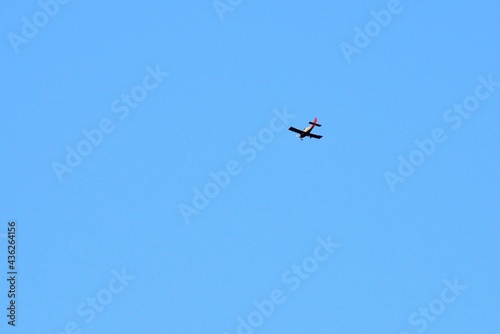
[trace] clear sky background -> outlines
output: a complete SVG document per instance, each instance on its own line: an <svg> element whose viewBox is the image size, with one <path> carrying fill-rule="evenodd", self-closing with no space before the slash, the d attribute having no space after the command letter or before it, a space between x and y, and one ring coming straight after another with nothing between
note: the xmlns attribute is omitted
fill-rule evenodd
<svg viewBox="0 0 500 334"><path fill-rule="evenodd" d="M6 222L17 221L18 288L16 329L8 325L3 313L0 331L10 333L359 333L498 333L500 329L499 284L499 166L500 84L483 85L479 78L500 82L499 2L493 0L442 2L403 0L395 8L386 0L301 2L236 1L220 18L211 1L111 1L71 1L52 10L46 21L36 0L2 4L1 27L2 118L0 136L2 144L1 183L0 267L7 271ZM397 174L401 159L422 159L415 141L428 141L435 129L442 129L441 141L415 170L391 188L385 172ZM83 132L98 128L103 121L107 131L73 169L58 176L53 163L66 165L67 149L88 149ZM305 127L316 116L322 127L313 130L324 138L299 140L287 127ZM225 171L229 162L238 166L223 189L210 188L211 173ZM199 211L193 206L196 190L203 192L206 185L215 193ZM387 10L388 6L395 11L378 32L372 11ZM448 111L465 100L473 110L466 119ZM253 302L264 303L282 293L262 317ZM131 109L120 98L132 92L142 99ZM2 280L0 305L4 311L8 304L6 280ZM319 247L318 238L339 244L330 253ZM23 26L34 18L41 26L36 33ZM357 45L357 52L346 56L340 45ZM284 125L275 119L276 112L292 114ZM356 35L368 25L368 41ZM187 223L180 211L192 207ZM149 71L159 71L156 82ZM140 88L144 81L152 90Z"/></svg>

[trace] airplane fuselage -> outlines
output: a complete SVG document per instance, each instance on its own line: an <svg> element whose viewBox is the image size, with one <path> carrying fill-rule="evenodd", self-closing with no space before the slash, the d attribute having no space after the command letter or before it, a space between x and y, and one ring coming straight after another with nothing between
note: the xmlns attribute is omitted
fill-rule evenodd
<svg viewBox="0 0 500 334"><path fill-rule="evenodd" d="M303 129L303 133L299 135L299 136L301 140L307 136L311 132L315 125L311 125Z"/></svg>

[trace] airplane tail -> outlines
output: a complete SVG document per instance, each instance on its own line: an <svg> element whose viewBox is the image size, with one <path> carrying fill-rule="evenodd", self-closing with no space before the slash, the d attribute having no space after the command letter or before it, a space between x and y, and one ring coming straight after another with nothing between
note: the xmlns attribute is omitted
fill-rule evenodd
<svg viewBox="0 0 500 334"><path fill-rule="evenodd" d="M321 124L310 122L308 123L316 126L321 127Z"/></svg>

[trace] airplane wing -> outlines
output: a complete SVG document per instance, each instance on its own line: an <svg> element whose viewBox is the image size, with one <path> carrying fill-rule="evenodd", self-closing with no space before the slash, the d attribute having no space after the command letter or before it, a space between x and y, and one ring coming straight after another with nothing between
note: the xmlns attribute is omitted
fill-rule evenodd
<svg viewBox="0 0 500 334"><path fill-rule="evenodd" d="M305 133L301 130L297 129L293 127L290 127L289 130L297 133L302 135L303 134Z"/></svg>
<svg viewBox="0 0 500 334"><path fill-rule="evenodd" d="M320 135L318 135L310 133L307 135L313 138L320 139L323 137Z"/></svg>

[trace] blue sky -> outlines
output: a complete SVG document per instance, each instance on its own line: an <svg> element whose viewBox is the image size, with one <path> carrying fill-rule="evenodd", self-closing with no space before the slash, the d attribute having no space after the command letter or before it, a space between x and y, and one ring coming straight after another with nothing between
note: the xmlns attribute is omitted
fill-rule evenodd
<svg viewBox="0 0 500 334"><path fill-rule="evenodd" d="M460 2L386 1L294 3L251 1L117 2L41 0L4 4L1 12L3 120L0 133L4 158L1 166L3 267L7 273L7 221L17 222L17 314L15 330L3 320L0 327L6 333L358 333L497 333L500 329L499 292L499 125L500 89L498 3L493 1ZM313 129L324 138L299 140L287 127L304 128L315 116L323 127ZM8 306L7 283L4 279L2 304Z"/></svg>

